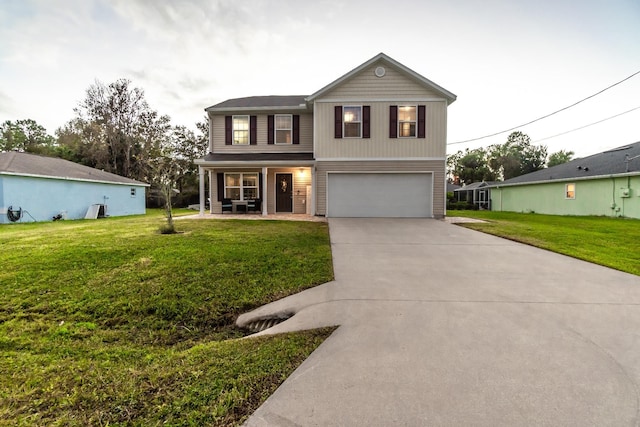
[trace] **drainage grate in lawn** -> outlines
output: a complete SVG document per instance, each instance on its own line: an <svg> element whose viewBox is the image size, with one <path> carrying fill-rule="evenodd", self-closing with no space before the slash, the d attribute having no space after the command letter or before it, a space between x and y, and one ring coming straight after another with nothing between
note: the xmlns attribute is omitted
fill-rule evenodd
<svg viewBox="0 0 640 427"><path fill-rule="evenodd" d="M292 315L281 315L281 316L265 318L253 321L247 324L245 328L254 333L261 332L274 326L290 318Z"/></svg>

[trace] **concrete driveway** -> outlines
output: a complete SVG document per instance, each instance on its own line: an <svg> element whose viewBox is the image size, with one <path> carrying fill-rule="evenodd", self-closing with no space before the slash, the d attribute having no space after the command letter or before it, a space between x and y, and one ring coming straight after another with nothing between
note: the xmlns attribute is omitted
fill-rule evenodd
<svg viewBox="0 0 640 427"><path fill-rule="evenodd" d="M280 312L297 313L292 318L264 332L272 333L331 325L341 325L248 420L246 426L506 426L533 425L576 426L639 426L640 332L640 278L432 219L329 219L336 280L282 300L240 317L239 323Z"/></svg>

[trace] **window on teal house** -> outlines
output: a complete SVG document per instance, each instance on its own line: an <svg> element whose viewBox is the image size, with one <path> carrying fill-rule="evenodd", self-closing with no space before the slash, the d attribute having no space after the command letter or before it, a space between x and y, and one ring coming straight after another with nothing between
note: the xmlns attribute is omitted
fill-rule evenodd
<svg viewBox="0 0 640 427"><path fill-rule="evenodd" d="M576 191L575 185L574 183L570 183L565 185L565 198L568 199L575 199L575 189Z"/></svg>

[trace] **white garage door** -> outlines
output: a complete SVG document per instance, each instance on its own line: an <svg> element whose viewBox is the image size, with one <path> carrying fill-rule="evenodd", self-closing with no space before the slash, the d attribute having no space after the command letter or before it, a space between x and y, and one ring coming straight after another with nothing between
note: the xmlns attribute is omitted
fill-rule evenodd
<svg viewBox="0 0 640 427"><path fill-rule="evenodd" d="M432 217L432 175L427 173L328 173L327 192L327 217Z"/></svg>

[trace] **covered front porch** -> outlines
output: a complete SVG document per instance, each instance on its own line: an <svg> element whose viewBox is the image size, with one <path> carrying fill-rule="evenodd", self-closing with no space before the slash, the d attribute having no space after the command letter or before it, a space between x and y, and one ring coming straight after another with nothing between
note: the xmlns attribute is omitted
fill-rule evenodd
<svg viewBox="0 0 640 427"><path fill-rule="evenodd" d="M238 161L206 158L199 161L200 187L200 215L206 215L205 205L208 200L208 213L218 215L243 214L249 212L256 212L262 215L289 214L312 215L315 211L314 202L314 189L315 176L313 159L270 161ZM208 192L205 183L208 179Z"/></svg>

